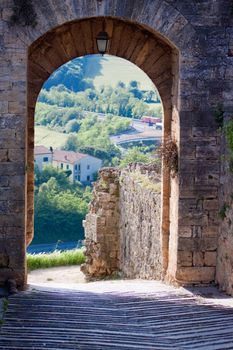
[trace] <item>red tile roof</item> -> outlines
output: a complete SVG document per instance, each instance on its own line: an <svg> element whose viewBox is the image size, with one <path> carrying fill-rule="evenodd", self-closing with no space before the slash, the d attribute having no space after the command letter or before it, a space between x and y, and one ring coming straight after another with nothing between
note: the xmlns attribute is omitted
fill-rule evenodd
<svg viewBox="0 0 233 350"><path fill-rule="evenodd" d="M67 163L74 163L78 161L83 158L89 156L86 154L80 153L72 151L56 150L54 150L53 156L53 160L56 161Z"/></svg>
<svg viewBox="0 0 233 350"><path fill-rule="evenodd" d="M49 154L51 153L50 149L49 149L42 145L38 145L40 146L35 146L34 150L34 154L36 155Z"/></svg>

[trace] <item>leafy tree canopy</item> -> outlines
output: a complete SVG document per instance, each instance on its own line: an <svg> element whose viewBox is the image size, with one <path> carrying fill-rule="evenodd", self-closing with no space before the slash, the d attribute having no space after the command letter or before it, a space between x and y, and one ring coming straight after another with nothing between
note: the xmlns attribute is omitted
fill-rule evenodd
<svg viewBox="0 0 233 350"><path fill-rule="evenodd" d="M138 163L136 162L143 163L149 163L153 160L146 154L145 154L138 149L138 147L134 147L134 148L129 149L124 157L121 161L120 163L120 167L124 167L131 163Z"/></svg>

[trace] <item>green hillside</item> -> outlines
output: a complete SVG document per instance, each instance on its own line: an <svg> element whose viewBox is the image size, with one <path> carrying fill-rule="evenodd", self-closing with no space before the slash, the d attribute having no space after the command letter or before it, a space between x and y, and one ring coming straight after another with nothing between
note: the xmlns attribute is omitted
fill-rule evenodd
<svg viewBox="0 0 233 350"><path fill-rule="evenodd" d="M38 145L43 145L47 147L53 146L51 147L55 148L62 148L67 140L69 134L61 133L47 128L43 126L36 126L35 129L35 144Z"/></svg>

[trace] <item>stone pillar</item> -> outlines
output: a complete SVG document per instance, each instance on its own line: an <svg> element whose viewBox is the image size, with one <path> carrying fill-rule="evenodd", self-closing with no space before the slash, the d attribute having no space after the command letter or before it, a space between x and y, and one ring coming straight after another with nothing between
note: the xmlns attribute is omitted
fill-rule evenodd
<svg viewBox="0 0 233 350"><path fill-rule="evenodd" d="M27 50L25 46L21 41L16 41L15 30L10 31L4 13L0 17L1 39L1 47L0 52L1 56L0 83L0 284L5 283L9 279L14 279L19 287L24 287L26 280L25 251L25 136L26 114L26 104Z"/></svg>
<svg viewBox="0 0 233 350"><path fill-rule="evenodd" d="M118 227L119 223L119 170L112 168L103 168L99 173L100 179L94 184L93 195L93 199L90 206L90 211L84 222L85 232L85 240L86 252L85 254L87 258L86 263L82 265L81 269L85 274L87 279L96 279L114 274L119 268L119 231Z"/></svg>

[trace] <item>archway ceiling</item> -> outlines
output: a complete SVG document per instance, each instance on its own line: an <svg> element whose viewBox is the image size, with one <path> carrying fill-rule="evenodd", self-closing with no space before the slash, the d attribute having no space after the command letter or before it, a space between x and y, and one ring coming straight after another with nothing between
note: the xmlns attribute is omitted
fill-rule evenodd
<svg viewBox="0 0 233 350"><path fill-rule="evenodd" d="M163 101L170 100L171 96L172 80L172 64L171 55L175 48L172 48L153 33L138 24L120 19L97 17L77 21L69 22L46 33L33 43L29 49L28 73L29 95L29 107L34 108L37 97L43 84L56 69L65 63L75 58L89 54L98 54L95 39L98 33L105 28L111 38L108 50L108 54L127 59L139 67L149 76L156 86Z"/></svg>

